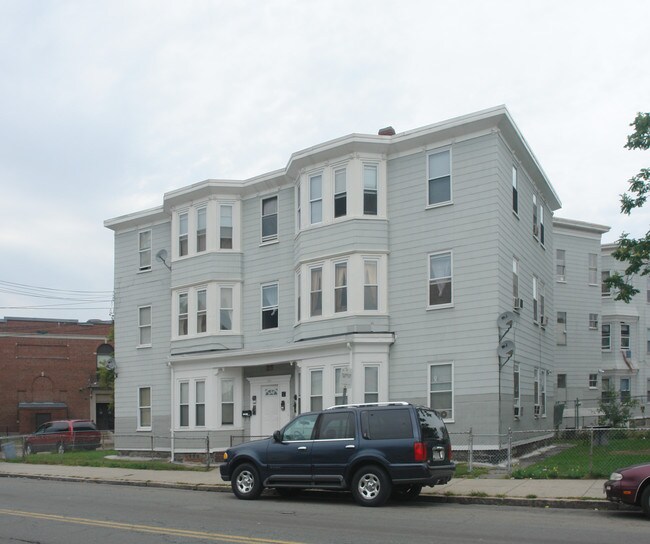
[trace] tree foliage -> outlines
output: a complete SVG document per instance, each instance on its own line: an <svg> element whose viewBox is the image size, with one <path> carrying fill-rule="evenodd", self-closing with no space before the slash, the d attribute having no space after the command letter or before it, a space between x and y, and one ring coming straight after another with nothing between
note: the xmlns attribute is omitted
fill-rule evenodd
<svg viewBox="0 0 650 544"><path fill-rule="evenodd" d="M615 299L629 303L632 297L640 291L632 286L632 278L636 275L644 276L650 274L650 230L644 236L637 239L630 237L628 233L623 233L618 242L618 248L611 254L614 258L627 264L624 274L614 273L604 282L611 288L617 291ZM629 215L633 209L644 207L650 190L650 168L642 168L639 173L632 177L628 182L628 192L621 195L621 212ZM632 150L648 150L650 146L650 113L643 113L639 112L631 125L635 131L629 135L625 148Z"/></svg>
<svg viewBox="0 0 650 544"><path fill-rule="evenodd" d="M599 411L601 412L600 421L601 424L608 425L615 428L624 427L632 417L633 410L638 404L637 399L627 398L619 398L614 389L609 389L603 396L599 402Z"/></svg>

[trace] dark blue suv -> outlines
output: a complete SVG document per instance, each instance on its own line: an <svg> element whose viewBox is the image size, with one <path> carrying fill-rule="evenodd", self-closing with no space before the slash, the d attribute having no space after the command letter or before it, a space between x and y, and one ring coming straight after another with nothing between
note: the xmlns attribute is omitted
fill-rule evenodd
<svg viewBox="0 0 650 544"><path fill-rule="evenodd" d="M335 406L324 411L301 414L270 438L246 443L228 449L224 454L224 463L220 466L221 478L231 483L234 494L241 499L257 499L265 488L275 488L280 495L290 495L301 489L311 488L335 490L350 490L358 504L365 506L380 506L392 495L402 499L418 496L423 486L446 484L454 474L455 466L451 459L451 446L448 433L442 418L432 409L403 402Z"/></svg>

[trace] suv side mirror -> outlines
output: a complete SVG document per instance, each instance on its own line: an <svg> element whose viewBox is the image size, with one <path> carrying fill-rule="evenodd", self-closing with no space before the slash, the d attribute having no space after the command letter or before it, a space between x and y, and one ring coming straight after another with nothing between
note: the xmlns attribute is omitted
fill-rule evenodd
<svg viewBox="0 0 650 544"><path fill-rule="evenodd" d="M282 436L280 431L278 430L276 430L272 435L275 442L282 442Z"/></svg>

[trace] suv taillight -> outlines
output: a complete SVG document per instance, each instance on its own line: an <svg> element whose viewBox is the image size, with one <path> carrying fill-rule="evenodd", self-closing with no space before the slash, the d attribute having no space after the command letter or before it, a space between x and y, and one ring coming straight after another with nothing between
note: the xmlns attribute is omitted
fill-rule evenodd
<svg viewBox="0 0 650 544"><path fill-rule="evenodd" d="M451 443L448 443L446 449L446 457L448 461L451 461L452 459L452 450Z"/></svg>
<svg viewBox="0 0 650 544"><path fill-rule="evenodd" d="M427 460L427 449L425 444L421 442L414 442L414 460L417 462L423 462Z"/></svg>

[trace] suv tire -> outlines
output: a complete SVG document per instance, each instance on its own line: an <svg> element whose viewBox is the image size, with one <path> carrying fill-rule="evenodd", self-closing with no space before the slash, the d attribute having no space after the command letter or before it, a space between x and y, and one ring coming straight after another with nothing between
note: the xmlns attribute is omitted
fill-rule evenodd
<svg viewBox="0 0 650 544"><path fill-rule="evenodd" d="M248 500L253 500L258 498L261 494L263 489L258 472L253 465L245 463L239 466L234 470L231 485L234 493L239 499Z"/></svg>
<svg viewBox="0 0 650 544"><path fill-rule="evenodd" d="M371 507L383 505L390 497L392 485L390 479L384 470L376 466L364 466L356 472L352 481L352 486L351 490L355 500L359 505Z"/></svg>

